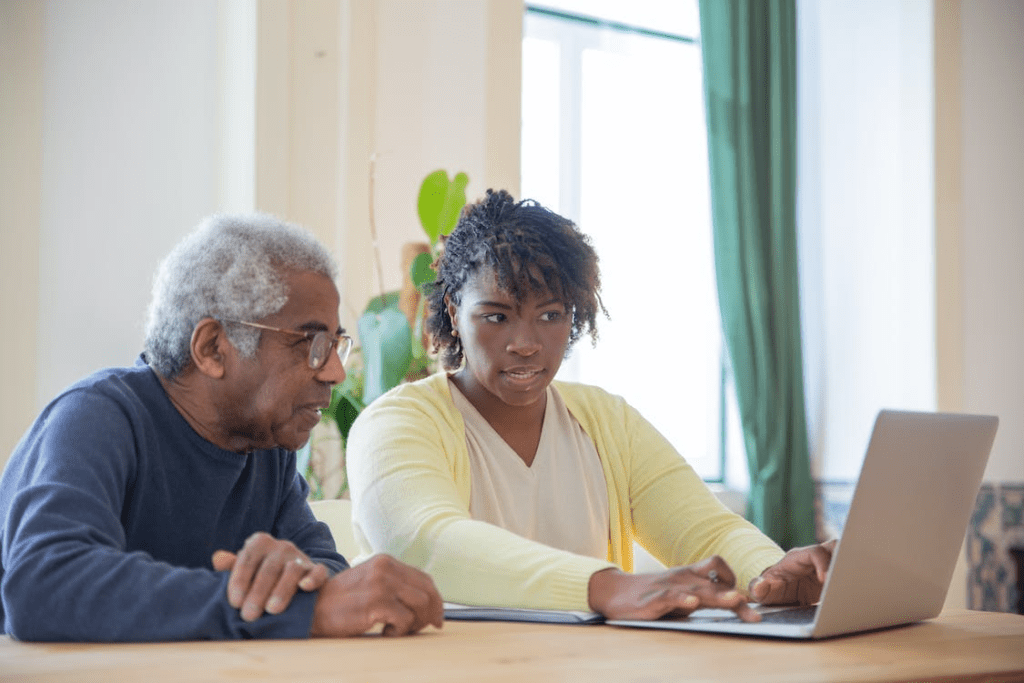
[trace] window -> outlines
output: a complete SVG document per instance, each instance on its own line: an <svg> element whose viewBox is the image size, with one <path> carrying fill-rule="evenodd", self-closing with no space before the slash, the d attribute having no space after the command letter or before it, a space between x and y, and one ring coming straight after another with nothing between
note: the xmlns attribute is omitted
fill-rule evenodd
<svg viewBox="0 0 1024 683"><path fill-rule="evenodd" d="M593 15L605 5L591 0L560 0L557 7L528 5L524 28L523 65L522 197L534 199L575 221L592 239L601 261L604 301L612 320L600 320L600 341L596 348L582 339L559 373L559 378L595 384L625 397L673 443L704 479L746 489L747 476L723 349L714 278L706 133L696 0L674 3L654 2L605 3L620 14Z"/></svg>

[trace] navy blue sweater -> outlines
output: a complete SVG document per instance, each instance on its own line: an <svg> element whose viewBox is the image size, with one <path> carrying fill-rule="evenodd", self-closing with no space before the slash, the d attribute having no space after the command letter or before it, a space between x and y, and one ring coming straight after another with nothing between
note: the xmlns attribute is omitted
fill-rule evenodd
<svg viewBox="0 0 1024 683"><path fill-rule="evenodd" d="M216 549L238 551L248 536L259 530L290 541L334 573L347 567L325 524L316 521L305 500L309 488L297 472L295 453L281 448L244 454L222 450L197 434L174 407L151 369L140 359L134 367L103 370L70 387L47 406L12 453L0 482L0 629L21 640L98 641L146 641L243 638L296 638L308 636L316 594L298 591L285 612L246 623L226 599L227 572L213 571L210 557Z"/></svg>

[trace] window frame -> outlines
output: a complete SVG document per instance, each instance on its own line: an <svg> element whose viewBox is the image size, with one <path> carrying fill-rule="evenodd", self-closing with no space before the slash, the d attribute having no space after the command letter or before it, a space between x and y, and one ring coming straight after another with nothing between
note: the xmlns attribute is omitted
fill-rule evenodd
<svg viewBox="0 0 1024 683"><path fill-rule="evenodd" d="M562 49L559 64L559 106L558 201L555 208L575 222L580 223L582 190L580 121L582 109L581 65L584 49L602 48L610 35L627 35L676 42L699 47L699 36L688 36L527 3L524 20L524 40L535 38L557 42ZM703 478L705 482L730 488L743 488L747 483L746 461L735 401L735 396L724 338L720 336L718 400L717 474ZM559 31L550 28L551 22L532 22L531 17L563 21L565 27L579 27L584 30ZM601 35L585 33L587 29L607 31ZM543 203L550 203L546 198L535 197Z"/></svg>

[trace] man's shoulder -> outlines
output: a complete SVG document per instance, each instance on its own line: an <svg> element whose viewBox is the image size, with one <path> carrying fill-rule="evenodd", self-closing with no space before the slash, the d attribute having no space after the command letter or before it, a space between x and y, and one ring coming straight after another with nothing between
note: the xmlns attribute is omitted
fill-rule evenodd
<svg viewBox="0 0 1024 683"><path fill-rule="evenodd" d="M109 367L98 370L68 386L52 398L36 419L30 431L38 437L55 429L84 430L90 434L105 423L108 438L119 424L126 428L131 424L164 422L169 401L155 374L143 363L127 367ZM89 427L94 422L96 427Z"/></svg>
<svg viewBox="0 0 1024 683"><path fill-rule="evenodd" d="M112 367L99 370L67 387L49 402L37 417L11 453L8 463L15 467L20 463L33 463L39 458L53 459L62 463L57 469L71 471L101 463L110 463L120 460L118 453L129 456L146 433L154 434L153 426L160 420L153 418L163 410L157 400L160 384L146 366ZM70 470L65 469L68 464L73 465Z"/></svg>
<svg viewBox="0 0 1024 683"><path fill-rule="evenodd" d="M132 366L103 368L71 384L55 397L55 402L63 399L88 395L105 396L116 401L144 401L150 398L159 396L163 391L153 371L142 361Z"/></svg>

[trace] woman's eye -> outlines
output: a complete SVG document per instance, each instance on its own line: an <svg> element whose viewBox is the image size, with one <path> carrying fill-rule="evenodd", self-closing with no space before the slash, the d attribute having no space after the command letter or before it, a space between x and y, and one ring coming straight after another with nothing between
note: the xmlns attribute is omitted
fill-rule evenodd
<svg viewBox="0 0 1024 683"><path fill-rule="evenodd" d="M501 313L492 313L481 315L482 319L488 322L496 323L501 322L505 320L505 314Z"/></svg>
<svg viewBox="0 0 1024 683"><path fill-rule="evenodd" d="M543 321L549 322L553 322L559 320L563 315L561 311L552 310L542 313L541 317Z"/></svg>

